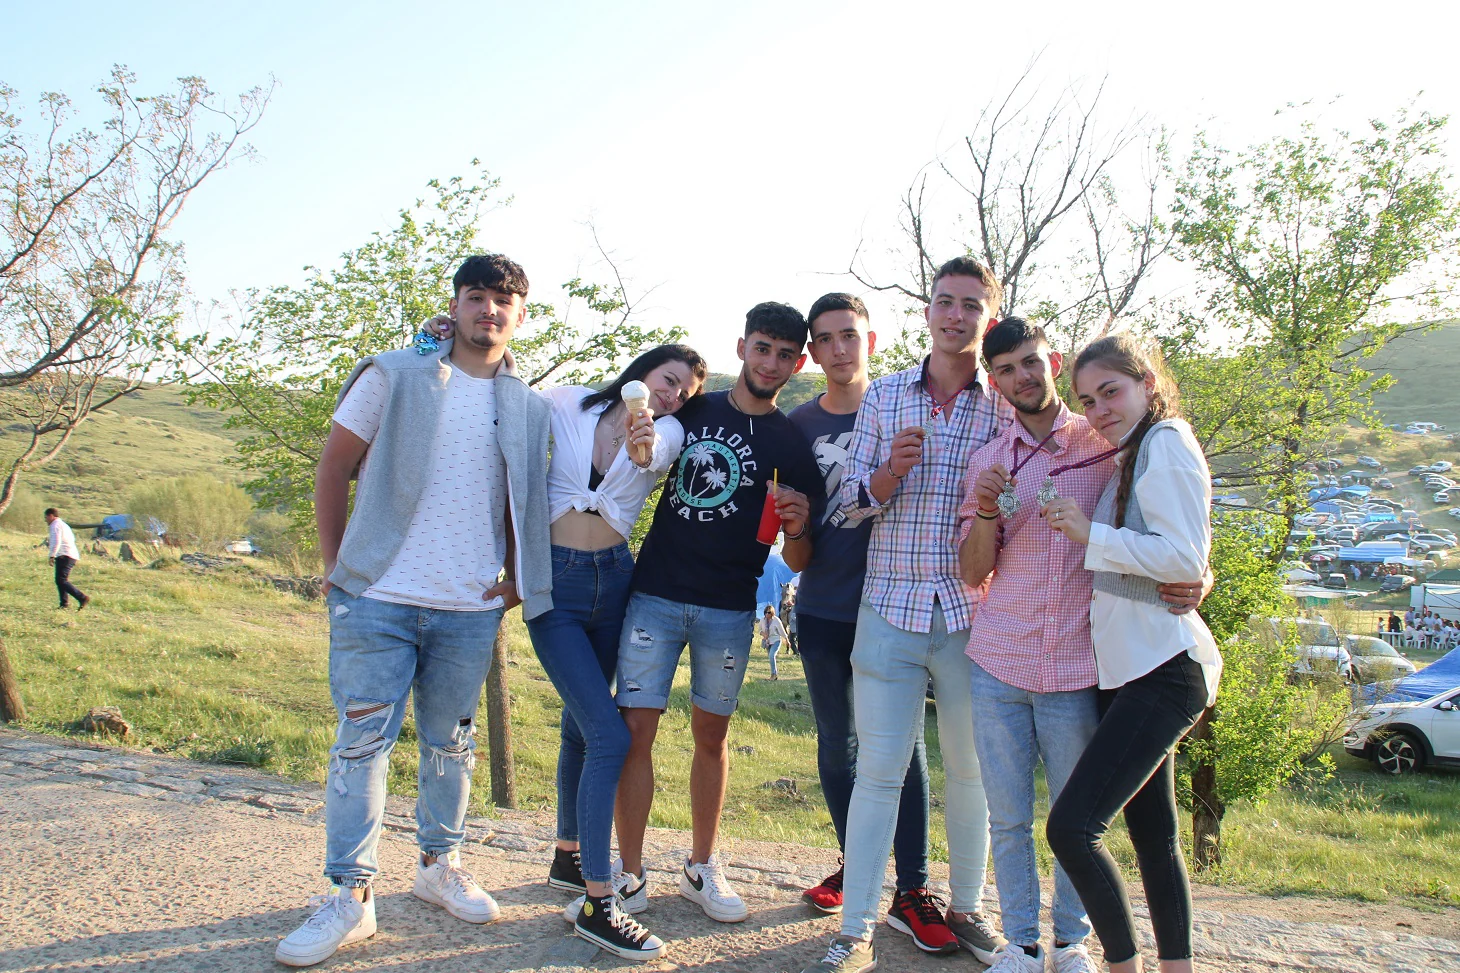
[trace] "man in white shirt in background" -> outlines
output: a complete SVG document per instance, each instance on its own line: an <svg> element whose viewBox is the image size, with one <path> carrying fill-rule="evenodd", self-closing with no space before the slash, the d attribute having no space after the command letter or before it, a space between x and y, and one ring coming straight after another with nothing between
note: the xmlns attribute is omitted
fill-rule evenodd
<svg viewBox="0 0 1460 973"><path fill-rule="evenodd" d="M68 597L75 597L78 611L87 606L91 599L70 582L69 575L80 556L72 528L60 518L56 508L46 508L44 515L49 528L49 559L55 570L55 582L59 595L59 609L69 608Z"/></svg>
<svg viewBox="0 0 1460 973"><path fill-rule="evenodd" d="M527 619L552 609L546 483L549 405L517 377L507 343L523 318L528 281L521 267L499 254L470 257L455 274L450 309L457 326L452 347L388 352L361 360L344 384L316 476L315 501L330 626L330 691L339 716L326 784L325 874L335 891L314 901L318 910L277 946L276 959L290 966L310 966L376 931L373 882L385 803L389 758L410 700L419 748L415 895L470 923L495 921L499 907L459 863L474 757L475 713L503 613L521 603ZM350 479L358 479L353 510L347 516Z"/></svg>

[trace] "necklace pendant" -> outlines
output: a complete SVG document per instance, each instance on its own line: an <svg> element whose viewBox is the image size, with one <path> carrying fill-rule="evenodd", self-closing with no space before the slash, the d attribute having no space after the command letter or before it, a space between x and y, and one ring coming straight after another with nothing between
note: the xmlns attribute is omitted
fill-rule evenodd
<svg viewBox="0 0 1460 973"><path fill-rule="evenodd" d="M1007 519L1016 515L1020 507L1020 502L1015 493L1012 483L1006 483L996 502L1002 516Z"/></svg>
<svg viewBox="0 0 1460 973"><path fill-rule="evenodd" d="M925 440L933 438L936 428L936 418L930 418L925 421L921 427L924 433Z"/></svg>
<svg viewBox="0 0 1460 973"><path fill-rule="evenodd" d="M1037 493L1037 498L1041 506L1046 506L1059 496L1053 480L1050 476L1046 478Z"/></svg>

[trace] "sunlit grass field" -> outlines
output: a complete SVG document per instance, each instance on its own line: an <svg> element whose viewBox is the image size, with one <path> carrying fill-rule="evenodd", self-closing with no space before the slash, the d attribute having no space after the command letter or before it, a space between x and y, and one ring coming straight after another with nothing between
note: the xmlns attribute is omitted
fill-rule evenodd
<svg viewBox="0 0 1460 973"><path fill-rule="evenodd" d="M79 735L79 720L92 705L118 705L137 732L133 745L204 760L247 764L303 780L322 781L335 719L327 686L327 625L322 605L272 591L256 574L272 566L253 561L205 575L172 561L155 570L85 555L72 578L96 600L84 613L57 611L40 528L28 535L0 531L0 632L22 683L30 730ZM1460 774L1438 772L1398 781L1380 775L1369 766L1339 753L1336 778L1297 783L1260 806L1240 805L1230 810L1224 826L1225 862L1220 872L1199 879L1265 893L1308 893L1432 905L1460 905ZM771 683L764 655L755 655L731 733L732 771L724 822L726 838L789 841L833 848L836 840L816 782L814 725L798 658L781 653L782 680ZM552 807L559 713L556 695L537 664L517 614L508 621L519 802L530 809ZM690 756L686 666L682 666L657 749L658 787L652 825L689 828L688 779ZM392 757L392 789L413 794L417 759L410 720ZM936 722L930 707L927 724L935 799L942 789ZM488 812L488 761L477 762L476 812ZM933 856L946 860L941 802L934 809ZM1133 858L1118 827L1110 846L1127 865ZM783 776L797 781L796 794L762 786ZM1046 875L1053 862L1041 837L1038 855Z"/></svg>

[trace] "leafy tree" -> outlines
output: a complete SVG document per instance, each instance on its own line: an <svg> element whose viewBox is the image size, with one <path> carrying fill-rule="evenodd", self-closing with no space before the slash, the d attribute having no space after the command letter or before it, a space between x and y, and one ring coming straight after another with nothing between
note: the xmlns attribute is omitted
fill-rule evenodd
<svg viewBox="0 0 1460 973"><path fill-rule="evenodd" d="M1453 296L1443 259L1455 255L1460 202L1448 185L1441 140L1446 118L1400 111L1393 123L1373 120L1366 135L1322 134L1307 120L1297 132L1233 154L1200 138L1179 184L1174 226L1183 256L1202 274L1208 291L1203 315L1189 319L1185 331L1188 352L1179 371L1202 445L1232 483L1263 486L1280 504L1289 529L1306 502L1299 490L1299 474L1320 452L1334 426L1347 423L1374 424L1373 397L1393 384L1392 377L1366 369L1365 361L1394 337L1425 326L1408 323L1442 314ZM1233 338L1234 353L1206 354L1201 333L1218 326ZM1273 545L1273 558L1280 557L1284 544Z"/></svg>
<svg viewBox="0 0 1460 973"><path fill-rule="evenodd" d="M424 322L447 311L452 277L464 258L477 252L477 222L495 204L499 181L483 171L473 183L460 177L428 183L428 194L399 212L397 223L341 257L334 268L307 267L308 279L301 285L281 285L244 294L239 332L211 349L217 363L208 368L211 381L194 387L192 397L229 411L228 426L249 431L238 444L240 464L255 477L246 485L264 507L289 513L303 537L313 534L313 480L340 387L361 357L407 346ZM613 285L604 286L575 278L562 286L566 296L561 311L549 303L528 303L528 317L511 346L519 371L530 384L594 382L649 344L681 339L683 331L643 329L632 321L634 303L615 268Z"/></svg>
<svg viewBox="0 0 1460 973"><path fill-rule="evenodd" d="M1248 620L1283 615L1291 609L1275 567L1265 554L1264 545L1282 540L1275 519L1259 514L1225 516L1215 522L1210 565L1219 581L1200 612L1220 645L1225 664L1217 704L1205 713L1182 746L1186 760L1180 792L1188 796L1193 816L1194 857L1197 868L1216 867L1220 862L1221 823L1228 807L1240 800L1257 801L1289 780L1313 754L1315 744L1346 709L1347 700L1340 687L1326 682L1293 681L1294 643L1267 637Z"/></svg>
<svg viewBox="0 0 1460 973"><path fill-rule="evenodd" d="M253 509L253 502L245 491L236 485L222 482L201 474L194 474L179 478L145 484L134 490L129 499L129 508L140 522L162 524L168 537L198 547L209 547L240 537Z"/></svg>
<svg viewBox="0 0 1460 973"><path fill-rule="evenodd" d="M179 311L185 288L181 246L167 237L173 222L195 189L232 160L251 153L242 138L259 122L271 92L257 88L243 94L235 106L226 105L197 77L182 78L174 90L145 98L134 92L135 77L119 65L97 90L108 113L99 131L76 126L70 100L58 92L41 94L38 131L29 131L13 89L0 82L0 389L11 390L2 405L25 425L29 438L0 478L0 512L10 504L22 475L56 457L77 427L92 413L147 382L176 381L198 342L179 333Z"/></svg>

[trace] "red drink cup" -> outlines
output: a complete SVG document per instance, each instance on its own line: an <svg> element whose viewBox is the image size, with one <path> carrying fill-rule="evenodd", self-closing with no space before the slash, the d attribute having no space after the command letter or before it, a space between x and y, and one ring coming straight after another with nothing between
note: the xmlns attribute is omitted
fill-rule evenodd
<svg viewBox="0 0 1460 973"><path fill-rule="evenodd" d="M776 492L775 485L768 486L756 539L761 543L768 545L773 545L782 528L782 521L776 509Z"/></svg>

